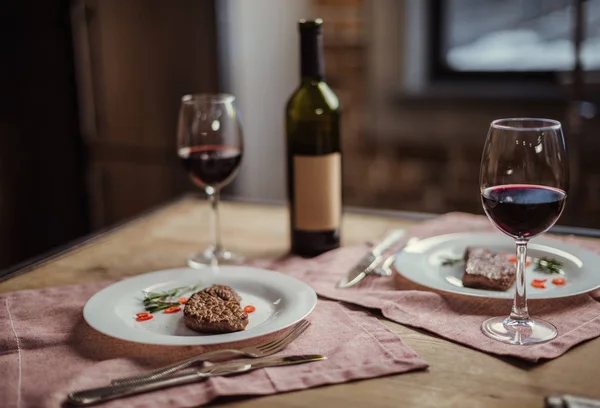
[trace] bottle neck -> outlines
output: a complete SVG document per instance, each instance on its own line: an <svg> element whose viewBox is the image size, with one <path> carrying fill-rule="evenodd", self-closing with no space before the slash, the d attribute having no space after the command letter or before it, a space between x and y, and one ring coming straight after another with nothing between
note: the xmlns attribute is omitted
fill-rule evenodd
<svg viewBox="0 0 600 408"><path fill-rule="evenodd" d="M302 82L311 81L325 81L324 68L324 64L322 44L322 36L320 32L305 32L300 34L301 62L301 74Z"/></svg>

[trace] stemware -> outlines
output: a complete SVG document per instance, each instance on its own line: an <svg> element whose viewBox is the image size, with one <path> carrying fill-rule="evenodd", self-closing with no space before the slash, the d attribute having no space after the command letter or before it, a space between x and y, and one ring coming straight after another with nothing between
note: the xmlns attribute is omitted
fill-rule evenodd
<svg viewBox="0 0 600 408"><path fill-rule="evenodd" d="M528 241L552 227L561 215L565 205L569 181L565 142L560 122L548 119L521 118L495 120L491 124L483 151L480 174L480 188L483 208L494 226L514 239L516 244L516 287L512 311L508 317L495 317L483 322L482 331L489 337L509 344L533 344L548 341L557 336L557 329L549 322L529 316L526 292L526 262Z"/></svg>
<svg viewBox="0 0 600 408"><path fill-rule="evenodd" d="M178 154L184 167L193 183L204 190L211 205L211 227L212 243L205 251L188 257L188 266L197 268L222 263L237 263L243 261L243 256L227 250L221 244L218 206L220 190L232 181L238 171L243 153L243 135L239 112L236 106L234 96L227 94L197 94L183 96L181 100L177 137Z"/></svg>

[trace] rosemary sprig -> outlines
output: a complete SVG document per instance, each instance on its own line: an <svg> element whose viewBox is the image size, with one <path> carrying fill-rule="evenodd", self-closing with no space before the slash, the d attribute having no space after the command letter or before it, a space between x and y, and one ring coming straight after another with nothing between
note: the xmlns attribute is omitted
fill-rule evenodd
<svg viewBox="0 0 600 408"><path fill-rule="evenodd" d="M459 263L463 262L463 258L443 258L443 260L441 264L443 266L452 266Z"/></svg>
<svg viewBox="0 0 600 408"><path fill-rule="evenodd" d="M533 262L536 266L535 270L544 273L551 274L556 273L564 276L564 271L561 269L562 263L561 263L555 259L547 258L541 257L543 258L533 258Z"/></svg>
<svg viewBox="0 0 600 408"><path fill-rule="evenodd" d="M173 299L186 292L193 292L200 287L200 283L199 285L179 287L162 292L155 292L141 291L144 295L143 302L144 307L147 312L152 313L174 306L181 306L179 302Z"/></svg>

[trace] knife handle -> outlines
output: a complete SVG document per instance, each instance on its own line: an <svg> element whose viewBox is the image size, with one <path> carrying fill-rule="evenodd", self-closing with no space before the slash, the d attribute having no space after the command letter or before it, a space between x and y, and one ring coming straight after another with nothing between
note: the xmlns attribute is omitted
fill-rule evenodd
<svg viewBox="0 0 600 408"><path fill-rule="evenodd" d="M243 353L238 350L228 349L221 349L208 352L195 356L189 358L149 372L144 374L127 377L119 378L111 381L111 384L116 385L128 383L132 381L144 380L148 380L165 376L172 374L178 371L191 366L194 364L219 357L232 355L243 355Z"/></svg>
<svg viewBox="0 0 600 408"><path fill-rule="evenodd" d="M596 408L600 407L600 400L574 396L570 395L564 395L562 396L547 396L545 399L545 408Z"/></svg>
<svg viewBox="0 0 600 408"><path fill-rule="evenodd" d="M372 252L375 255L380 256L382 255L399 241L405 234L405 230L395 230L389 234L381 241L373 247Z"/></svg>
<svg viewBox="0 0 600 408"><path fill-rule="evenodd" d="M69 393L67 396L69 403L80 406L84 406L122 397L178 385L186 384L199 381L209 377L211 375L198 372L197 370L193 370L173 376L158 378L158 379L135 381L128 383L117 385L110 385L102 387L81 390Z"/></svg>

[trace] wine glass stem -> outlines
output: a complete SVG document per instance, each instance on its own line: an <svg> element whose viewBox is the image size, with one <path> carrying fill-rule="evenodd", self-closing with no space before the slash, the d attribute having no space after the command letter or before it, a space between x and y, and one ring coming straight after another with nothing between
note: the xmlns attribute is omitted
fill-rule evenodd
<svg viewBox="0 0 600 408"><path fill-rule="evenodd" d="M219 200L219 190L209 186L206 190L206 193L211 206L211 233L212 237L213 249L215 255L222 250L221 241L220 229L219 212L218 208Z"/></svg>
<svg viewBox="0 0 600 408"><path fill-rule="evenodd" d="M510 318L514 320L529 320L529 315L527 305L525 271L526 267L527 247L527 240L516 240L516 258L517 262L516 279L516 288L513 307Z"/></svg>

